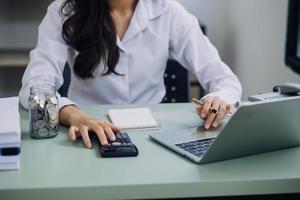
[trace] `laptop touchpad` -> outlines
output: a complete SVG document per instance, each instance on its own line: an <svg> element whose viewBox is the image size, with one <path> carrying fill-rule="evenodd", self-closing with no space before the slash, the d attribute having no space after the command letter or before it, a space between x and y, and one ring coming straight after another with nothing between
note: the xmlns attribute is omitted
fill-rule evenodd
<svg viewBox="0 0 300 200"><path fill-rule="evenodd" d="M164 140L169 142L170 143L175 144L192 141L195 140L200 140L204 139L213 138L217 137L220 132L221 129L209 130L205 130L201 125L200 127L194 128L183 129L170 131L171 132L162 133L159 137Z"/></svg>

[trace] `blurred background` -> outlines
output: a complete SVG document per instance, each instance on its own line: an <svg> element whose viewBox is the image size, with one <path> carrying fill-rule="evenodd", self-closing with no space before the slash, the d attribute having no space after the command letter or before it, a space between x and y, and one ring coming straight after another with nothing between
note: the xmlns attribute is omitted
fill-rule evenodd
<svg viewBox="0 0 300 200"><path fill-rule="evenodd" d="M178 0L185 8L196 16L206 26L206 33L212 42L217 48L222 58L231 68L241 80L244 89L243 98L245 101L249 95L271 91L273 86L288 82L300 82L300 77L287 68L284 62L288 15L288 0L182 0ZM35 47L37 36L38 26L46 12L47 7L53 0L30 0L26 1L12 0L0 0L0 97L14 96L17 95L20 88L22 75L28 62L28 51Z"/></svg>

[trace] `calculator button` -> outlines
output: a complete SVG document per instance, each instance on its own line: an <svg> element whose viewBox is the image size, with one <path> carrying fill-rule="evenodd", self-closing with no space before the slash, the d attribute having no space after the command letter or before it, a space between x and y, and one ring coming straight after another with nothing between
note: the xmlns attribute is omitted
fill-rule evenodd
<svg viewBox="0 0 300 200"><path fill-rule="evenodd" d="M111 143L111 145L122 145L122 143L120 142L115 142Z"/></svg>

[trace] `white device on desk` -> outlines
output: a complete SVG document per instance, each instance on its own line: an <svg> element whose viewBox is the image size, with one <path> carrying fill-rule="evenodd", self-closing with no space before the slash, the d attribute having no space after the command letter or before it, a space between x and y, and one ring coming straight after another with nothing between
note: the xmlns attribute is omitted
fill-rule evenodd
<svg viewBox="0 0 300 200"><path fill-rule="evenodd" d="M195 162L203 164L223 160L278 150L298 146L300 145L300 128L299 124L300 106L300 99L289 99L287 100L281 100L270 102L256 102L246 105L240 106L229 121L221 128L212 132L208 131L203 128L198 129L196 128L170 131L166 132L150 134L150 138L168 148L190 159Z"/></svg>
<svg viewBox="0 0 300 200"><path fill-rule="evenodd" d="M295 98L300 98L300 84L292 83L286 83L286 84L279 86L275 86L272 93L264 93L256 95L250 96L249 95L248 100L252 102L261 101L270 102L280 100L288 99L292 98L297 99Z"/></svg>

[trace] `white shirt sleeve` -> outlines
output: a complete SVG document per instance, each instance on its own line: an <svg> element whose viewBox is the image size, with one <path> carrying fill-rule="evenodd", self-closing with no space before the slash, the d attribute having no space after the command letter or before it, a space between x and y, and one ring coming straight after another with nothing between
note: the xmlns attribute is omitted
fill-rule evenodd
<svg viewBox="0 0 300 200"><path fill-rule="evenodd" d="M22 87L19 94L20 103L24 108L28 109L28 100L30 93L30 88L35 85L41 85L45 84L55 86L56 90L60 88L63 83L63 70L67 59L68 53L68 47L62 37L62 27L63 19L59 12L62 1L58 0L52 3L48 8L48 11L45 17L39 27L38 40L36 48L30 52L30 61L23 76L22 83ZM59 101L59 109L66 105L75 104L67 98L62 97L57 93Z"/></svg>
<svg viewBox="0 0 300 200"><path fill-rule="evenodd" d="M228 103L235 104L239 102L241 98L242 88L238 79L224 62L222 62L216 49L204 35L201 30L197 19L186 11L182 6L175 2L172 6L172 16L170 42L170 53L173 58L190 71L194 73L197 77L204 90L207 90L209 96L217 96Z"/></svg>

